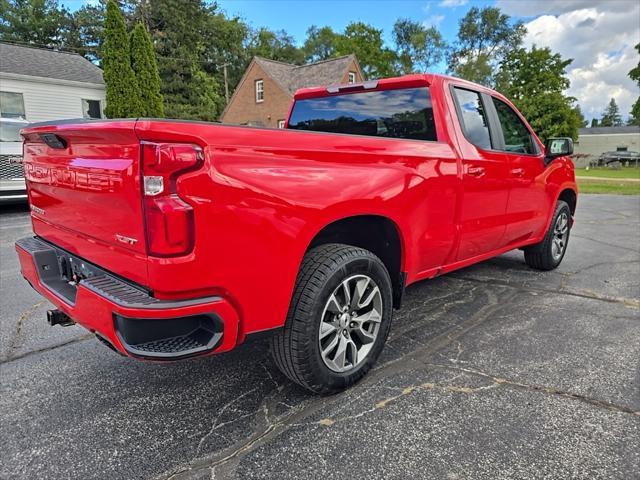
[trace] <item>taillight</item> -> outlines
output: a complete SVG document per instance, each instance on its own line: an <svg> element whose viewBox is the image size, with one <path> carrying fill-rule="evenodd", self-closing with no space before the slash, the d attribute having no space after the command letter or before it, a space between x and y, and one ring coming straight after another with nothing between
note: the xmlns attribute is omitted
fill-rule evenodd
<svg viewBox="0 0 640 480"><path fill-rule="evenodd" d="M193 249L194 239L194 220L192 207L179 197L176 187L176 182L179 175L195 168L203 162L203 151L199 146L190 144L154 143L142 142L142 163L144 204L147 250L149 255L162 257L177 256L187 254Z"/></svg>

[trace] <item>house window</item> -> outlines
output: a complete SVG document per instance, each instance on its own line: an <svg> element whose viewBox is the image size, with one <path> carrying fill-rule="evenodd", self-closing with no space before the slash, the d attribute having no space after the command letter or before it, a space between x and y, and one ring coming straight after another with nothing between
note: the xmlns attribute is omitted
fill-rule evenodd
<svg viewBox="0 0 640 480"><path fill-rule="evenodd" d="M82 99L82 110L84 118L93 119L98 119L102 118L101 106L99 100Z"/></svg>
<svg viewBox="0 0 640 480"><path fill-rule="evenodd" d="M628 151L628 147L618 147L617 146L616 151L620 152L624 152Z"/></svg>
<svg viewBox="0 0 640 480"><path fill-rule="evenodd" d="M283 129L285 126L285 120L278 120L278 128Z"/></svg>
<svg viewBox="0 0 640 480"><path fill-rule="evenodd" d="M348 74L348 83L351 84L356 83L356 73L350 71Z"/></svg>
<svg viewBox="0 0 640 480"><path fill-rule="evenodd" d="M257 103L262 102L263 102L264 98L264 84L263 80L256 80L255 83L255 95L256 101Z"/></svg>
<svg viewBox="0 0 640 480"><path fill-rule="evenodd" d="M14 92L0 92L0 116L7 118L26 118L24 105L23 94Z"/></svg>

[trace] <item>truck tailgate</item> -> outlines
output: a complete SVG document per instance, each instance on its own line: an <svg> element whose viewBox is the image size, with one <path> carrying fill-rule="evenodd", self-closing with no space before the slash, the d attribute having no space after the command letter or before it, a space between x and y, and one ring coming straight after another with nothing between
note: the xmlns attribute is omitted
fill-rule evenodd
<svg viewBox="0 0 640 480"><path fill-rule="evenodd" d="M140 143L135 133L135 120L44 125L24 129L24 168L28 185L34 233L69 250L73 253L125 277L144 284L146 279L146 249L140 178Z"/></svg>

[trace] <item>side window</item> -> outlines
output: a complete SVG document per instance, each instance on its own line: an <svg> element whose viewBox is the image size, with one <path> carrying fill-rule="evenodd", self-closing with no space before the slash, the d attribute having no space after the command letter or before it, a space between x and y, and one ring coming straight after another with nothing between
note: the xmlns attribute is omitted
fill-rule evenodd
<svg viewBox="0 0 640 480"><path fill-rule="evenodd" d="M258 103L263 102L264 98L264 81L260 79L255 81L255 99L256 103Z"/></svg>
<svg viewBox="0 0 640 480"><path fill-rule="evenodd" d="M0 92L0 116L7 118L26 118L25 113L23 94L22 93L8 92Z"/></svg>
<svg viewBox="0 0 640 480"><path fill-rule="evenodd" d="M492 97L493 101L502 130L504 138L505 147L505 151L514 153L531 154L538 153L533 141L531 133L513 109L508 105L499 99Z"/></svg>
<svg viewBox="0 0 640 480"><path fill-rule="evenodd" d="M480 94L477 92L459 88L454 88L455 96L461 115L461 122L465 135L469 141L478 147L485 149L491 149L492 147L488 123L487 116Z"/></svg>
<svg viewBox="0 0 640 480"><path fill-rule="evenodd" d="M82 109L84 118L93 119L98 119L102 118L101 108L100 101L96 100L82 99Z"/></svg>

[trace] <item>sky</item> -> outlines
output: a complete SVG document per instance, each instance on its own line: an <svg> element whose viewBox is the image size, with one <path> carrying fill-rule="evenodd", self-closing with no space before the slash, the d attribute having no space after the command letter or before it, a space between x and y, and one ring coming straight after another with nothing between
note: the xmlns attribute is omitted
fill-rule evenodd
<svg viewBox="0 0 640 480"><path fill-rule="evenodd" d="M635 0L381 0L217 0L219 7L231 16L239 16L254 27L267 27L273 30L285 30L302 46L308 26L330 26L336 31L342 31L347 24L353 21L362 21L383 30L387 45L392 46L391 34L394 22L399 18L407 18L437 27L448 42L455 41L459 21L471 6L496 6L513 18L524 22L528 32L524 40L525 46L549 47L566 58L573 58L573 63L567 68L571 85L567 94L577 98L586 118L600 117L611 97L615 98L625 119L640 93L636 84L628 77L628 73L639 61L638 53L633 47L640 42L640 2ZM61 2L74 10L83 4L82 0ZM433 70L444 70L444 65Z"/></svg>

